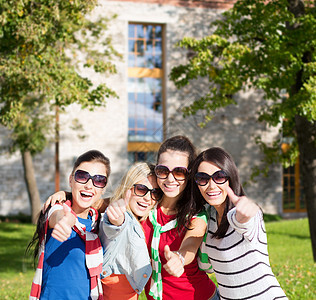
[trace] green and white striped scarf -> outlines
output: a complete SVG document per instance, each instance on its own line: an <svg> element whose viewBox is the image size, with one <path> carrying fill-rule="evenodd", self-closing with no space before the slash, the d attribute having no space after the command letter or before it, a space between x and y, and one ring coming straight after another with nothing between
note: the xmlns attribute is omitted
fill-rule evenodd
<svg viewBox="0 0 316 300"><path fill-rule="evenodd" d="M161 233L163 233L177 227L178 224L176 219L170 221L162 227L157 221L157 207L154 207L150 213L149 218L153 226L154 231L151 246L151 252L153 264L153 270L152 274L151 285L149 295L158 300L162 300L162 283L161 268L162 268L160 259L159 254L159 245Z"/></svg>
<svg viewBox="0 0 316 300"><path fill-rule="evenodd" d="M214 272L212 266L212 265L209 261L209 257L207 253L206 240L208 232L208 230L206 230L206 232L203 238L203 240L198 250L198 254L197 259L199 268L204 271L208 273L212 273ZM207 204L205 206L205 215L206 219L204 219L207 224L210 217L211 213L211 206Z"/></svg>

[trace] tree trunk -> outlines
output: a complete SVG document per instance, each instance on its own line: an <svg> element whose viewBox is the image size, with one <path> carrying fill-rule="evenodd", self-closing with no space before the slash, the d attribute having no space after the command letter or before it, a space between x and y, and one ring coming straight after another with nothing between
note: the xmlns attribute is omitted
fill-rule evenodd
<svg viewBox="0 0 316 300"><path fill-rule="evenodd" d="M316 135L316 123L314 122L312 123L300 116L296 116L295 123L300 155L301 184L303 185L306 202L306 205L309 223L313 254L314 261L316 262L316 195L316 143L315 139Z"/></svg>
<svg viewBox="0 0 316 300"><path fill-rule="evenodd" d="M28 151L24 152L22 152L22 157L24 172L24 177L30 202L31 207L31 211L32 223L35 224L37 223L38 214L39 214L41 207L41 203L39 193L36 182L31 153Z"/></svg>
<svg viewBox="0 0 316 300"><path fill-rule="evenodd" d="M295 118L295 128L299 148L300 158L300 178L303 186L306 202L306 207L308 216L314 263L316 261L316 224L315 220L316 216L316 145L316 122L309 122L306 118L297 115ZM289 11L293 13L297 17L304 15L305 11L304 2L303 0L288 0L288 5ZM299 93L303 86L303 69L297 72L296 83L292 86L291 93L293 95ZM303 63L308 63L312 61L312 51L307 51L302 58ZM299 23L287 27L293 30L299 27Z"/></svg>

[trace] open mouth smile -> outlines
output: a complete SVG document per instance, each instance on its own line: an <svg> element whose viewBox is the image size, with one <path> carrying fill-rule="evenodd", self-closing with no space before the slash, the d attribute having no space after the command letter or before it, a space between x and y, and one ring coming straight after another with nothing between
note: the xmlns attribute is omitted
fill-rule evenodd
<svg viewBox="0 0 316 300"><path fill-rule="evenodd" d="M137 201L137 205L144 209L147 209L149 205L150 204L142 204L138 202Z"/></svg>
<svg viewBox="0 0 316 300"><path fill-rule="evenodd" d="M88 192L84 191L81 191L80 194L82 198L86 200L90 200L93 196L93 193Z"/></svg>
<svg viewBox="0 0 316 300"><path fill-rule="evenodd" d="M220 195L221 195L222 192L220 191L216 192L211 192L205 193L210 197L216 197Z"/></svg>

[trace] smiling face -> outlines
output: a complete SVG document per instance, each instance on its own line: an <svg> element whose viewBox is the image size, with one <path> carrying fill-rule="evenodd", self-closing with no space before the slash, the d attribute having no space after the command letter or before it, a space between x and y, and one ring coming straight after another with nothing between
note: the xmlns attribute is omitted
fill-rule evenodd
<svg viewBox="0 0 316 300"><path fill-rule="evenodd" d="M78 170L82 170L88 172L92 176L96 175L100 175L107 176L106 168L104 164L100 162L93 161L89 162L83 162L75 169L73 173L69 178L69 182L72 192L72 196L73 200L72 207L73 211L81 218L87 218L90 206L92 206L96 201L100 199L103 192L104 192L105 188L98 188L93 185L92 179L90 179L85 183L80 183L75 181L73 174Z"/></svg>
<svg viewBox="0 0 316 300"><path fill-rule="evenodd" d="M156 201L151 198L150 191L148 191L146 195L142 197L141 196L137 196L134 192L134 188L132 188L132 192L131 197L129 202L129 206L131 210L135 216L141 218L147 215L148 215L149 211L152 209L156 202ZM140 184L144 185L151 190L151 189L155 188L159 188L155 176L149 176L146 178L141 180L136 184Z"/></svg>
<svg viewBox="0 0 316 300"><path fill-rule="evenodd" d="M179 181L175 179L172 173L170 172L167 178L163 179L157 178L157 182L159 186L162 190L164 194L164 199L172 199L175 201L178 199L185 188L187 184L187 179ZM188 168L188 159L189 155L185 152L175 151L171 150L167 150L167 151L160 154L158 162L158 165L162 165L167 167L171 171L176 167L181 167Z"/></svg>
<svg viewBox="0 0 316 300"><path fill-rule="evenodd" d="M198 186L199 189L203 197L210 205L214 206L217 211L220 215L222 215L225 208L225 203L227 195L227 193L225 187L229 186L229 181L227 181L223 184L217 184L212 180L214 179L210 179L208 183L204 186ZM212 163L206 161L202 161L198 168L198 172L203 172L212 175L216 172L222 169L219 168L219 167Z"/></svg>

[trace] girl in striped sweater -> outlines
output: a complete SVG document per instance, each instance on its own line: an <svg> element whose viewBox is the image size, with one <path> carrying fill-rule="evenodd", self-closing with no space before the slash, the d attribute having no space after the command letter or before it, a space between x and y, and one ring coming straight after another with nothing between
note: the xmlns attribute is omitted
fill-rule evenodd
<svg viewBox="0 0 316 300"><path fill-rule="evenodd" d="M100 275L102 269L103 253L101 244L97 234L98 226L98 212L92 208L93 204L100 199L107 183L107 178L110 174L110 162L102 153L96 150L91 150L79 156L74 165L73 170L69 178L69 182L72 192L72 201L66 201L63 205L57 204L47 209L39 217L37 229L29 246L35 245L34 256L39 258L38 263L31 290L30 300L41 299L103 299Z"/></svg>
<svg viewBox="0 0 316 300"><path fill-rule="evenodd" d="M271 269L267 248L267 239L262 212L254 202L246 197L242 188L236 166L231 156L224 150L214 146L200 153L193 164L191 173L194 178L192 182L192 196L197 202L206 201L209 213L208 229L204 241L201 246L201 251L206 253L215 273L218 284L221 299L267 299L287 299Z"/></svg>

